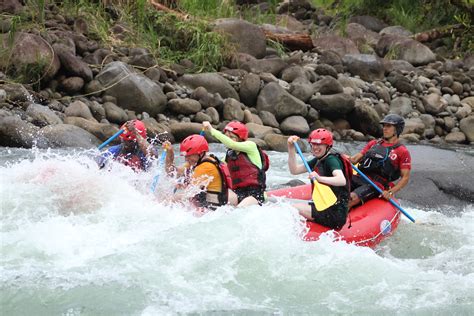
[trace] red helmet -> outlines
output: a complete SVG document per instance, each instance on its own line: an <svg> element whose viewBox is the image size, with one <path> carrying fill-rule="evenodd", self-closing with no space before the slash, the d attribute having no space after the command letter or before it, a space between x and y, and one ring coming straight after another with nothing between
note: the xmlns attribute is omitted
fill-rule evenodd
<svg viewBox="0 0 474 316"><path fill-rule="evenodd" d="M120 136L121 140L131 141L136 139L135 135L132 132L128 130L125 122L121 127L124 131ZM146 128L143 122L139 120L133 120L135 129L136 129L139 134L145 139L147 135Z"/></svg>
<svg viewBox="0 0 474 316"><path fill-rule="evenodd" d="M333 136L331 132L325 129L323 129L319 128L310 133L308 140L309 144L325 144L329 146L333 146Z"/></svg>
<svg viewBox="0 0 474 316"><path fill-rule="evenodd" d="M187 137L181 142L180 147L180 151L182 156L187 156L195 154L200 154L209 151L209 146L204 136L203 136L195 134Z"/></svg>
<svg viewBox="0 0 474 316"><path fill-rule="evenodd" d="M248 133L249 135L248 128L243 123L236 121L232 121L225 126L224 131L224 132L228 131L231 132L236 135L242 140L244 140L244 141L248 139Z"/></svg>

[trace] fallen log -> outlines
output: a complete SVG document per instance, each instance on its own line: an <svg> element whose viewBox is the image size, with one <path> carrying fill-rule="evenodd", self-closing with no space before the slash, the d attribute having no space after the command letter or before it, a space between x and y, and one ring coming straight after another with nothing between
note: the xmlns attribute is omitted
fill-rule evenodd
<svg viewBox="0 0 474 316"><path fill-rule="evenodd" d="M444 26L415 34L410 37L422 43L425 42L431 42L437 39L455 34L460 32L466 28L463 24L456 24L454 25Z"/></svg>
<svg viewBox="0 0 474 316"><path fill-rule="evenodd" d="M265 35L268 39L276 41L280 43L286 47L290 50L300 50L307 51L313 49L314 47L311 37L307 34L296 33L292 34L284 33L286 34L278 33L273 33L269 31L264 30Z"/></svg>

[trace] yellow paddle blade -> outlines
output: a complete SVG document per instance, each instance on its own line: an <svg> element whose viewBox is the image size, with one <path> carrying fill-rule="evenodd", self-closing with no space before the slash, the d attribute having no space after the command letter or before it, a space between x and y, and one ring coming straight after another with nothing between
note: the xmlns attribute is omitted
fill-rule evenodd
<svg viewBox="0 0 474 316"><path fill-rule="evenodd" d="M337 198L334 193L329 186L324 185L316 181L314 181L314 188L312 196L312 199L315 205L317 211L323 211L333 205L337 202Z"/></svg>
<svg viewBox="0 0 474 316"><path fill-rule="evenodd" d="M358 174L356 170L353 168L352 169L352 173L353 175L357 175ZM357 167L359 167L359 163L358 163L354 165Z"/></svg>

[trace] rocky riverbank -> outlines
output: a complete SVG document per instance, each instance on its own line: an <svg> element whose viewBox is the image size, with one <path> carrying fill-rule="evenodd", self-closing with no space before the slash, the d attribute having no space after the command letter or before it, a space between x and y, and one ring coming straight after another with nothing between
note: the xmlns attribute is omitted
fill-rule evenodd
<svg viewBox="0 0 474 316"><path fill-rule="evenodd" d="M0 64L4 72L0 74L0 146L33 147L92 147L98 145L116 132L126 120L138 118L145 121L151 139L163 132L169 132L175 142L189 135L200 131L202 121L210 121L220 129L230 120L238 120L246 123L254 140L265 148L282 151L286 150L286 135L297 134L305 137L312 129L323 127L331 129L337 140L366 140L380 135L379 120L387 113L398 113L407 119L402 139L408 142L450 143L467 144L474 142L474 56L452 60L443 58L433 50L412 38L410 32L400 26L389 26L375 18L367 16L353 17L347 25L344 38L330 29L332 19L304 1L299 5L287 5L279 16L286 21L285 27L273 25L258 26L242 20L222 19L215 21L213 30L228 34L238 51L218 73L188 73L193 66L187 59L169 67L160 66L144 47L105 47L89 35L89 21L61 15L54 4L48 5L45 11L47 29L11 34L12 20L9 16L1 16L1 43L10 53ZM292 51L282 57L266 45L266 35L268 31L288 34L297 33L311 35L313 48L308 51ZM8 73L38 63L38 55L45 65L40 89L33 90L32 85L13 84ZM2 9L16 12L23 9L19 1L8 0ZM118 37L126 30L118 24L109 31Z"/></svg>

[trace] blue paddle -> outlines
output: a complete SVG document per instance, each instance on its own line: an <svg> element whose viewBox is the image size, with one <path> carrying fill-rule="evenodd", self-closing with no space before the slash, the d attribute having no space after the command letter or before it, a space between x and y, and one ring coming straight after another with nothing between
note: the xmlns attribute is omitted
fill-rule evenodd
<svg viewBox="0 0 474 316"><path fill-rule="evenodd" d="M124 131L125 130L121 129L117 132L103 143L102 144L98 146L98 150L100 150L104 148L106 146L116 138L124 132Z"/></svg>
<svg viewBox="0 0 474 316"><path fill-rule="evenodd" d="M153 181L151 188L151 192L153 193L155 191L156 187L157 184L159 179L161 166L163 165L166 155L167 150L165 149L160 156L158 164L158 172L154 178Z"/></svg>
<svg viewBox="0 0 474 316"><path fill-rule="evenodd" d="M360 175L361 175L364 180L365 180L375 188L378 192L382 194L383 192L380 188L363 173L355 166L352 163L352 168ZM415 219L398 204L391 198L390 198L389 202L397 208L409 219L414 223L415 223Z"/></svg>

